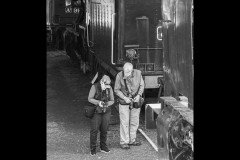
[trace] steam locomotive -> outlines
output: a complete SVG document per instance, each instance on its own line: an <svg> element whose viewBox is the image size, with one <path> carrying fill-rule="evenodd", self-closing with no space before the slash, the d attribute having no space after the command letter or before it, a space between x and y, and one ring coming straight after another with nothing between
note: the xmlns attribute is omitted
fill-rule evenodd
<svg viewBox="0 0 240 160"><path fill-rule="evenodd" d="M162 144L158 147L164 146L167 159L192 159L193 148L188 144L187 150L181 145L175 145L174 139L165 140L172 135L182 134L183 132L174 128L182 128L188 128L193 134L193 123L188 122L192 120L192 113L188 109L192 111L194 107L193 98L193 0L47 0L47 40L48 44L60 50L65 50L74 63L78 63L85 74L89 70L94 73L100 70L107 72L113 80L117 73L122 70L122 67L125 62L131 62L135 68L141 70L145 84L145 90L158 89L157 96L162 104L161 112L158 116L158 120L159 124L158 129L161 137L158 143L166 143ZM188 113L183 121L182 119L181 105L175 108L162 102L160 97L174 97L177 101L183 96L187 97L188 101L187 109L183 109ZM177 143L186 144L184 138L180 136ZM177 150L174 155L170 150ZM171 115L172 119L165 118Z"/></svg>

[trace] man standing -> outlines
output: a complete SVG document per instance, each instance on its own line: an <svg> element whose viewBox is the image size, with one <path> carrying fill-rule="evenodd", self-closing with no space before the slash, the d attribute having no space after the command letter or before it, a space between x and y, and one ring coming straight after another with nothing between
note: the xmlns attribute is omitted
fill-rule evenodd
<svg viewBox="0 0 240 160"><path fill-rule="evenodd" d="M141 145L141 142L136 141L136 134L139 124L139 120L140 108L132 108L132 102L138 102L144 90L144 82L141 74L141 70L133 69L133 65L131 63L127 62L128 63L125 63L123 67L123 71L119 72L116 76L115 84L114 89L115 94L119 97L119 104L120 126L120 144L122 149L129 149L131 144L132 145L137 146Z"/></svg>

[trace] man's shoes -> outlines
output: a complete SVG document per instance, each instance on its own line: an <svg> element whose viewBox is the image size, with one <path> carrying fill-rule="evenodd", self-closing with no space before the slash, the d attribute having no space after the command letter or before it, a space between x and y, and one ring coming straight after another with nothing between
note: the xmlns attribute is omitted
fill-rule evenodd
<svg viewBox="0 0 240 160"><path fill-rule="evenodd" d="M141 144L141 142L135 141L132 143L128 145L136 146L140 146Z"/></svg>
<svg viewBox="0 0 240 160"><path fill-rule="evenodd" d="M100 151L105 153L109 153L111 151L107 148L109 147L103 147L101 148L100 146Z"/></svg>
<svg viewBox="0 0 240 160"><path fill-rule="evenodd" d="M122 149L130 149L130 146L127 144L122 144L120 145Z"/></svg>
<svg viewBox="0 0 240 160"><path fill-rule="evenodd" d="M96 149L92 149L90 152L91 157L92 156L96 155Z"/></svg>

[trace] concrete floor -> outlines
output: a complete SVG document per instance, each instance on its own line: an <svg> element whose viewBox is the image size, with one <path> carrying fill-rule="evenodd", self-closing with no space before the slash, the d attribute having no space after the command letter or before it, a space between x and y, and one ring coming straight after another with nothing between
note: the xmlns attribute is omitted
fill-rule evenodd
<svg viewBox="0 0 240 160"><path fill-rule="evenodd" d="M160 159L157 153L143 136L138 132L137 137L142 143L142 145L138 147L133 147L129 150L122 150L119 145L119 124L110 125L108 135L108 145L111 152L107 154L99 152L98 151L96 156L90 156L89 143L90 120L83 115L83 106L88 103L87 100L88 93L91 86L90 82L91 80L89 76L83 74L78 66L75 66L70 62L69 57L62 52L47 52L47 160L57 160L94 159L117 160L135 159L144 160L155 160Z"/></svg>

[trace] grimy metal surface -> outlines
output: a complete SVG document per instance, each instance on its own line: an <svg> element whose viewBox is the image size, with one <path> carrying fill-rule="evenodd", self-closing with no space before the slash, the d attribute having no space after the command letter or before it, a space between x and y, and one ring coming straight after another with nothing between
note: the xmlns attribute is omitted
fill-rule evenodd
<svg viewBox="0 0 240 160"><path fill-rule="evenodd" d="M193 53L192 49L193 47L192 38L192 6L193 0L162 0L162 14L163 22L162 20L163 28L163 40L164 74L165 79L164 84L164 96L170 96L177 97L181 95L188 97L189 107L193 109L193 66L192 57Z"/></svg>
<svg viewBox="0 0 240 160"><path fill-rule="evenodd" d="M165 160L193 160L193 150L194 152L193 143L193 110L185 106L180 103L175 99L171 97L161 97L161 101L162 107L160 112L156 121L157 127L158 152L161 158Z"/></svg>
<svg viewBox="0 0 240 160"><path fill-rule="evenodd" d="M89 39L92 43L91 51L98 57L114 69L116 65L121 67L123 63L130 60L126 57L126 49L130 49L125 46L137 46L135 48L140 55L139 62L142 63L155 63L155 71L162 71L163 67L163 61L162 40L157 38L157 28L162 24L158 21L161 20L161 0L152 0L148 1L142 0L88 0L90 7L90 14Z"/></svg>

